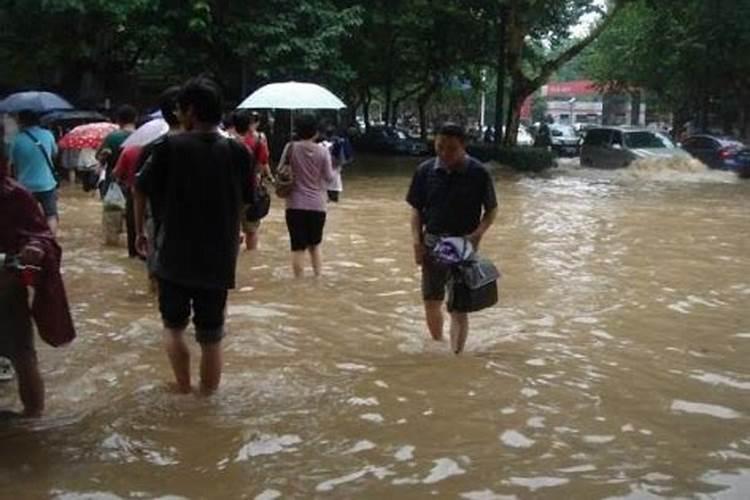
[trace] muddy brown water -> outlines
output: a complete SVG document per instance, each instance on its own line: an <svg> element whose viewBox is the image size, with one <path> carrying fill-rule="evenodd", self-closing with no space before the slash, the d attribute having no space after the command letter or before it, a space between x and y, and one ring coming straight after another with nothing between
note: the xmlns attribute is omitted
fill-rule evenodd
<svg viewBox="0 0 750 500"><path fill-rule="evenodd" d="M171 395L166 386L171 377L160 343L160 322L140 264L125 258L125 249L101 246L99 201L67 188L61 201L65 276L79 331L78 341L63 350L38 346L48 392L48 415L36 422L0 423L0 498L116 499L303 498L461 498L477 500L524 498L750 498L750 183L691 165L643 165L615 172L585 170L568 163L545 177L531 178L495 171L501 214L483 244L483 253L497 261L504 273L499 306L472 316L466 355L457 359L427 338L420 304L418 271L412 263L405 192L415 162L409 159L362 159L347 173L342 204L331 208L324 243L325 277L294 282L288 265L287 238L278 201L263 226L259 252L240 256L237 289L230 296L225 376L219 395L209 398ZM0 386L0 408L16 404L14 384Z"/></svg>

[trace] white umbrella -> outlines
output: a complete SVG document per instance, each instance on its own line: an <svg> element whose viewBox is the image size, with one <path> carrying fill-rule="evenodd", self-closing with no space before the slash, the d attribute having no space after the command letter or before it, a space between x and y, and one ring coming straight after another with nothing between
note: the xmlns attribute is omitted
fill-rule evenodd
<svg viewBox="0 0 750 500"><path fill-rule="evenodd" d="M158 118L149 121L140 127L131 134L128 137L122 144L122 148L133 146L144 146L158 139L167 133L170 127L164 119Z"/></svg>
<svg viewBox="0 0 750 500"><path fill-rule="evenodd" d="M316 84L290 81L292 82L274 83L263 86L254 92L237 107L243 109L340 109L347 107L342 101L327 89Z"/></svg>

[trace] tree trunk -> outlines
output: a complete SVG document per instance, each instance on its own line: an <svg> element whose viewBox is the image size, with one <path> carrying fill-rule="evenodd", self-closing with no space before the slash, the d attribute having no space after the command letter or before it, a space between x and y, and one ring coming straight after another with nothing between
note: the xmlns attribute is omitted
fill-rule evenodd
<svg viewBox="0 0 750 500"><path fill-rule="evenodd" d="M506 6L500 6L496 22L496 26L498 39L498 44L496 68L497 77L496 88L495 121L494 122L495 129L494 140L497 148L503 142L503 107L505 96L506 58L506 29L508 17L508 11Z"/></svg>
<svg viewBox="0 0 750 500"><path fill-rule="evenodd" d="M370 108L372 100L372 95L369 88L366 88L364 92L363 103L363 116L365 124L365 130L369 131L371 125L370 120Z"/></svg>
<svg viewBox="0 0 750 500"><path fill-rule="evenodd" d="M520 124L520 116L523 105L527 97L531 95L532 92L522 89L512 88L508 108L505 135L503 143L503 146L508 147L513 147L517 145L517 137Z"/></svg>

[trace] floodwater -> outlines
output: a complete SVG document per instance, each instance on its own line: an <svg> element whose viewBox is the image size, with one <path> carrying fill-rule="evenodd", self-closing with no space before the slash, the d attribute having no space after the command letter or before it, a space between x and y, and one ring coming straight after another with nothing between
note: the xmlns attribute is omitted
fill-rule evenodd
<svg viewBox="0 0 750 500"><path fill-rule="evenodd" d="M259 252L240 256L237 290L230 295L225 377L215 397L177 396L167 390L171 376L160 342L158 314L140 264L125 258L126 249L101 246L99 202L69 187L62 195L64 270L80 338L65 350L38 346L48 390L48 415L36 422L0 423L0 498L112 499L459 498L474 500L541 498L750 498L750 183L690 165L640 165L619 171L592 171L566 164L547 175L533 178L495 171L501 211L481 250L503 270L500 305L472 316L466 355L453 357L448 346L427 340L420 303L418 270L412 263L407 207L403 201L414 159L365 160L347 173L342 204L332 207L326 229L324 278L293 281L288 264L287 238L278 201L263 226ZM16 404L14 383L0 386L0 408Z"/></svg>

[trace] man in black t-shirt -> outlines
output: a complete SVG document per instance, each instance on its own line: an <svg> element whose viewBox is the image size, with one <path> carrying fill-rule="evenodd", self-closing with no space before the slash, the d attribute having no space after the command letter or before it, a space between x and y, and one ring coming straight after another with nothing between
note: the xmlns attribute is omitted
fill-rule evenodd
<svg viewBox="0 0 750 500"><path fill-rule="evenodd" d="M485 167L477 160L466 155L465 144L466 136L463 127L453 124L445 124L440 129L435 141L437 157L421 164L414 175L406 200L412 206L411 225L416 264L422 267L422 291L428 328L433 339L438 341L443 339L443 319L442 306L445 296L445 289L449 276L449 268L439 264L430 256L429 251L441 236L466 237L477 249L485 233L493 223L497 212L497 203L493 180ZM462 352L468 333L468 314L453 311L451 315L450 336L453 350L457 355Z"/></svg>
<svg viewBox="0 0 750 500"><path fill-rule="evenodd" d="M221 350L227 291L235 286L235 269L239 245L240 215L243 206L252 200L253 180L251 175L254 165L251 155L245 147L219 134L218 128L221 118L221 99L218 87L210 80L200 78L187 81L178 95L178 116L186 132L165 137L153 146L153 151L136 179L137 245L140 254L147 255L151 243L156 253L154 272L159 281L159 305L165 328L165 346L176 378L178 392L191 392L189 349L182 338L192 311L196 337L202 349L200 390L206 395L218 389L221 375L222 355ZM159 225L154 242L149 242L144 229L144 209L147 198L158 209Z"/></svg>

